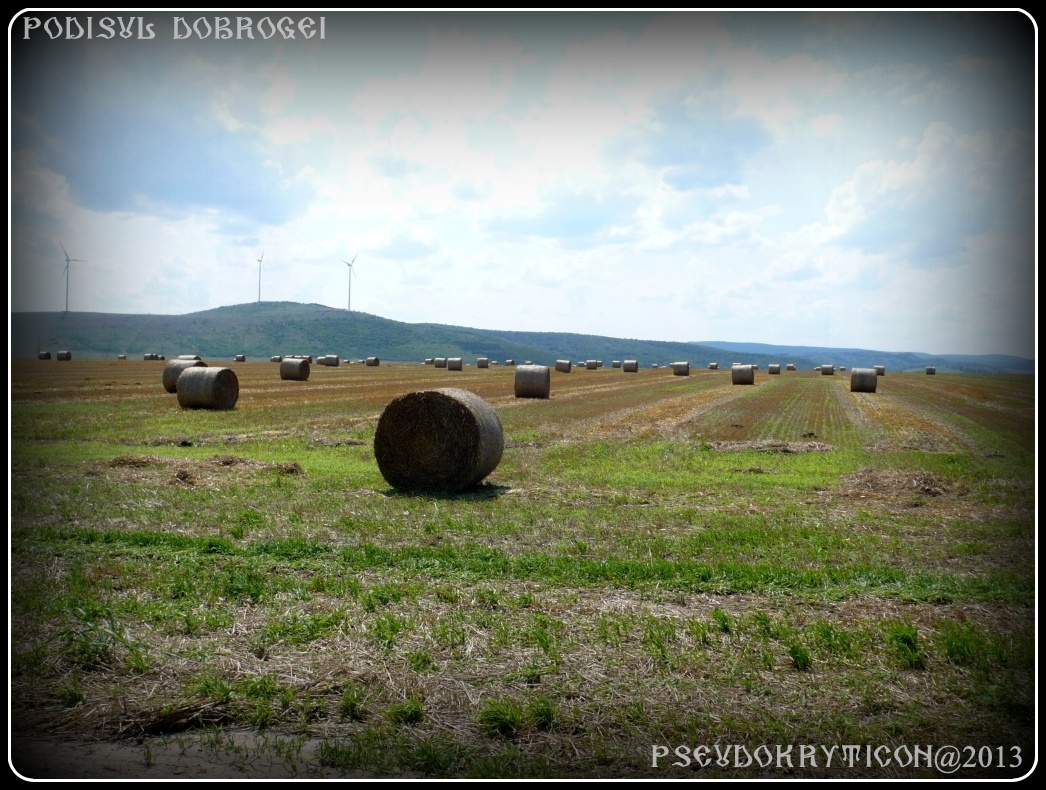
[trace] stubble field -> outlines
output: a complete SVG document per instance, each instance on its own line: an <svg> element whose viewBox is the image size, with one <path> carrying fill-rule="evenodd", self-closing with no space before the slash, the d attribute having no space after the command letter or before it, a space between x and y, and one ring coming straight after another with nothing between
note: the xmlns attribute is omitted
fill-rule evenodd
<svg viewBox="0 0 1046 790"><path fill-rule="evenodd" d="M1035 762L1035 393L1033 377L890 373L873 393L850 393L846 374L757 372L755 386L733 386L729 369L674 377L669 369L553 371L551 399L515 399L511 367L450 371L419 365L313 367L308 382L281 381L273 362L226 363L239 377L240 397L233 411L183 410L161 385L162 362L16 360L11 364L10 707L16 735L122 747L134 756L108 776L187 776L160 755L221 762L233 777L679 777L1002 778L1025 776ZM412 495L389 488L373 460L373 431L383 408L397 394L457 386L487 399L503 423L506 449L500 465L477 489L453 496ZM14 738L12 761L28 777L35 767Z"/></svg>

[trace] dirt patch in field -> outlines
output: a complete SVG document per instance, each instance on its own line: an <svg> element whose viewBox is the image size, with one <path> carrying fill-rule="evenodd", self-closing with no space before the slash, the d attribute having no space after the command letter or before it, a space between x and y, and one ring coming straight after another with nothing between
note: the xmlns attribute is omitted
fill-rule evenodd
<svg viewBox="0 0 1046 790"><path fill-rule="evenodd" d="M717 451L754 451L772 453L782 453L827 452L835 449L832 445L820 442L788 442L773 440L762 440L758 441L717 441L709 442L708 446Z"/></svg>
<svg viewBox="0 0 1046 790"><path fill-rule="evenodd" d="M125 455L95 464L95 474L105 473L119 480L138 483L147 482L192 486L202 485L215 486L229 479L231 475L269 471L285 474L304 474L304 470L298 462L276 463L263 462L230 455L217 455L207 459L178 459L144 455Z"/></svg>
<svg viewBox="0 0 1046 790"><path fill-rule="evenodd" d="M945 480L934 474L925 472L879 471L863 469L843 478L840 494L849 497L864 497L892 499L910 497L915 494L938 497L949 493L950 487Z"/></svg>

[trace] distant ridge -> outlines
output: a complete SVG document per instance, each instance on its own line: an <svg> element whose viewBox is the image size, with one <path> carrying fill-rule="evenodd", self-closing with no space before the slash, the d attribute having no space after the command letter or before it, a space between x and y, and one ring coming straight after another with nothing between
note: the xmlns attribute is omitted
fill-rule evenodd
<svg viewBox="0 0 1046 790"><path fill-rule="evenodd" d="M11 313L10 353L13 357L35 358L40 351L70 350L74 359L112 358L125 353L131 360L152 352L170 357L188 353L200 354L207 360L231 360L239 353L254 361L287 354L336 354L346 360L375 356L387 361L418 362L433 356L461 356L467 363L481 356L553 365L557 359L601 359L608 365L615 359L637 359L642 366L684 360L699 368L716 361L723 368L735 362L763 364L792 362L803 368L826 363L856 366L883 364L894 370L937 364L940 373L951 369L983 372L1034 371L1034 361L1011 357L936 357L928 355L813 348L801 349L755 344L665 342L569 333L490 330L438 324L409 324L364 313L321 305L290 302L261 302L220 307L183 315L126 314L71 312L64 316L61 312ZM987 360L1006 362L1006 366L990 364Z"/></svg>

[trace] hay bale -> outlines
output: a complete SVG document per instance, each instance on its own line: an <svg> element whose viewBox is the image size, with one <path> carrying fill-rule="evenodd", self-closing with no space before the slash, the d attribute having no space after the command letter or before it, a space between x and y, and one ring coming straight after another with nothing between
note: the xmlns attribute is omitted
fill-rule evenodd
<svg viewBox="0 0 1046 790"><path fill-rule="evenodd" d="M447 368L447 359L443 357L434 359L434 367L439 368Z"/></svg>
<svg viewBox="0 0 1046 790"><path fill-rule="evenodd" d="M274 355L270 357L270 362L277 363L279 363L283 361L283 356L281 355Z"/></svg>
<svg viewBox="0 0 1046 790"><path fill-rule="evenodd" d="M633 359L629 360L624 360L622 364L622 368L623 372L628 373L637 373L639 369L639 364L637 360Z"/></svg>
<svg viewBox="0 0 1046 790"><path fill-rule="evenodd" d="M366 366L380 366L380 358L373 356L371 357L367 357L365 361Z"/></svg>
<svg viewBox="0 0 1046 790"><path fill-rule="evenodd" d="M590 359L585 361L585 368L588 370L596 370L598 366L598 360Z"/></svg>
<svg viewBox="0 0 1046 790"><path fill-rule="evenodd" d="M796 369L794 363L787 363L786 366L786 371L795 371Z"/></svg>
<svg viewBox="0 0 1046 790"><path fill-rule="evenodd" d="M38 352L38 360L51 360L51 352Z"/></svg>
<svg viewBox="0 0 1046 790"><path fill-rule="evenodd" d="M463 368L463 360L459 357L454 358L447 358L446 362L446 366L448 370L453 371L461 371Z"/></svg>
<svg viewBox="0 0 1046 790"><path fill-rule="evenodd" d="M561 360L556 361L555 365L555 369L557 372L570 373L572 368L572 364L570 360Z"/></svg>
<svg viewBox="0 0 1046 790"><path fill-rule="evenodd" d="M207 367L205 363L199 359L187 358L178 358L166 362L162 374L162 381L165 391L169 393L175 393L177 390L177 382L182 372L186 369L192 367Z"/></svg>
<svg viewBox="0 0 1046 790"><path fill-rule="evenodd" d="M612 360L612 368L615 369L619 369L621 366L621 361L619 360Z"/></svg>
<svg viewBox="0 0 1046 790"><path fill-rule="evenodd" d="M505 365L508 366L515 366L516 364L515 360L510 358L505 361Z"/></svg>
<svg viewBox="0 0 1046 790"><path fill-rule="evenodd" d="M536 365L530 365L520 365L516 367L514 382L514 393L516 398L550 398L550 370L548 366Z"/></svg>
<svg viewBox="0 0 1046 790"><path fill-rule="evenodd" d="M202 357L199 355L180 355L175 359L184 360L202 360Z"/></svg>
<svg viewBox="0 0 1046 790"><path fill-rule="evenodd" d="M872 367L875 371L877 376L884 376L886 373L885 366L881 365L876 365Z"/></svg>
<svg viewBox="0 0 1046 790"><path fill-rule="evenodd" d="M681 376L690 376L690 366L688 361L678 361L671 363L670 366L674 375Z"/></svg>
<svg viewBox="0 0 1046 790"><path fill-rule="evenodd" d="M750 364L743 364L735 363L731 369L731 379L733 385L749 385L754 384L754 366Z"/></svg>
<svg viewBox="0 0 1046 790"><path fill-rule="evenodd" d="M237 354L234 359L235 362L245 362L245 355L241 354Z"/></svg>
<svg viewBox="0 0 1046 790"><path fill-rule="evenodd" d="M865 392L874 393L876 390L878 376L876 372L873 368L855 368L851 371L850 382L850 392Z"/></svg>
<svg viewBox="0 0 1046 790"><path fill-rule="evenodd" d="M709 371L710 370L718 370L718 362L710 362L708 366Z"/></svg>
<svg viewBox="0 0 1046 790"><path fill-rule="evenodd" d="M202 408L222 410L230 410L234 408L238 398L239 389L237 376L230 368L209 367L186 367L177 378L177 394L179 405L183 408Z"/></svg>
<svg viewBox="0 0 1046 790"><path fill-rule="evenodd" d="M285 380L304 381L308 380L310 372L310 365L307 359L301 358L292 358L288 357L283 359L280 364L280 376L281 380Z"/></svg>
<svg viewBox="0 0 1046 790"><path fill-rule="evenodd" d="M160 355L156 357L155 358L159 361L166 361L166 359L165 355Z"/></svg>
<svg viewBox="0 0 1046 790"><path fill-rule="evenodd" d="M820 367L821 375L834 375L835 371L834 365L828 364L822 364Z"/></svg>
<svg viewBox="0 0 1046 790"><path fill-rule="evenodd" d="M127 355L125 354L118 354L117 359L120 360L125 360L127 359Z"/></svg>
<svg viewBox="0 0 1046 790"><path fill-rule="evenodd" d="M434 358L425 358L422 363L426 365L430 365L434 364Z"/></svg>
<svg viewBox="0 0 1046 790"><path fill-rule="evenodd" d="M781 367L779 363L773 363L768 365L768 374L773 375L779 375L781 371Z"/></svg>
<svg viewBox="0 0 1046 790"><path fill-rule="evenodd" d="M340 366L341 361L339 355L328 354L321 358L320 359L320 363L326 366L336 367Z"/></svg>
<svg viewBox="0 0 1046 790"><path fill-rule="evenodd" d="M926 375L936 375L936 366L926 366ZM59 359L61 359L61 352L59 352Z"/></svg>
<svg viewBox="0 0 1046 790"><path fill-rule="evenodd" d="M387 405L377 423L374 441L375 459L385 480L395 488L405 490L453 493L476 485L497 467L504 450L503 428L494 409L479 396L461 389L446 388L410 393L396 398Z"/></svg>
<svg viewBox="0 0 1046 790"><path fill-rule="evenodd" d="M72 355L70 351L66 350L62 351L58 351L55 358L59 361L69 361L72 359Z"/></svg>
<svg viewBox="0 0 1046 790"><path fill-rule="evenodd" d="M490 359L486 357L479 357L476 361L476 368L489 368Z"/></svg>

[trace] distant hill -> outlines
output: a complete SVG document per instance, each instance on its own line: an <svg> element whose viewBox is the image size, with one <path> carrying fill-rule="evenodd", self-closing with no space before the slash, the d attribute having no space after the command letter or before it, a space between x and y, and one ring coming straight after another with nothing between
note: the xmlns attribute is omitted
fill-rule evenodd
<svg viewBox="0 0 1046 790"><path fill-rule="evenodd" d="M1009 355L933 355L915 352L892 352L858 349L803 346L790 346L720 341L700 341L694 345L707 348L716 348L736 353L768 354L780 359L785 356L804 357L819 360L815 364L832 364L850 367L870 367L883 364L889 371L923 370L927 366L936 366L938 372L1011 373L1035 373L1035 360Z"/></svg>
<svg viewBox="0 0 1046 790"><path fill-rule="evenodd" d="M11 356L35 358L39 351L69 350L75 359L113 358L122 353L133 359L151 352L169 357L191 353L216 361L244 354L248 360L267 359L274 355L303 354L336 354L346 360L375 356L387 361L416 362L435 356L461 357L468 362L482 355L500 361L510 358L552 366L557 359L588 360L638 359L642 366L685 360L700 368L714 361L726 368L733 362L765 364L792 362L802 369L827 362L840 365L864 366L882 363L895 370L937 364L940 370L1002 370L986 361L997 358L965 357L944 358L925 355L814 348L798 349L753 344L664 342L556 332L516 332L431 324L412 324L321 305L289 302L260 302L222 307L183 315L142 315L99 313L11 313ZM1012 368L1033 372L1034 362L1017 358L998 358Z"/></svg>

